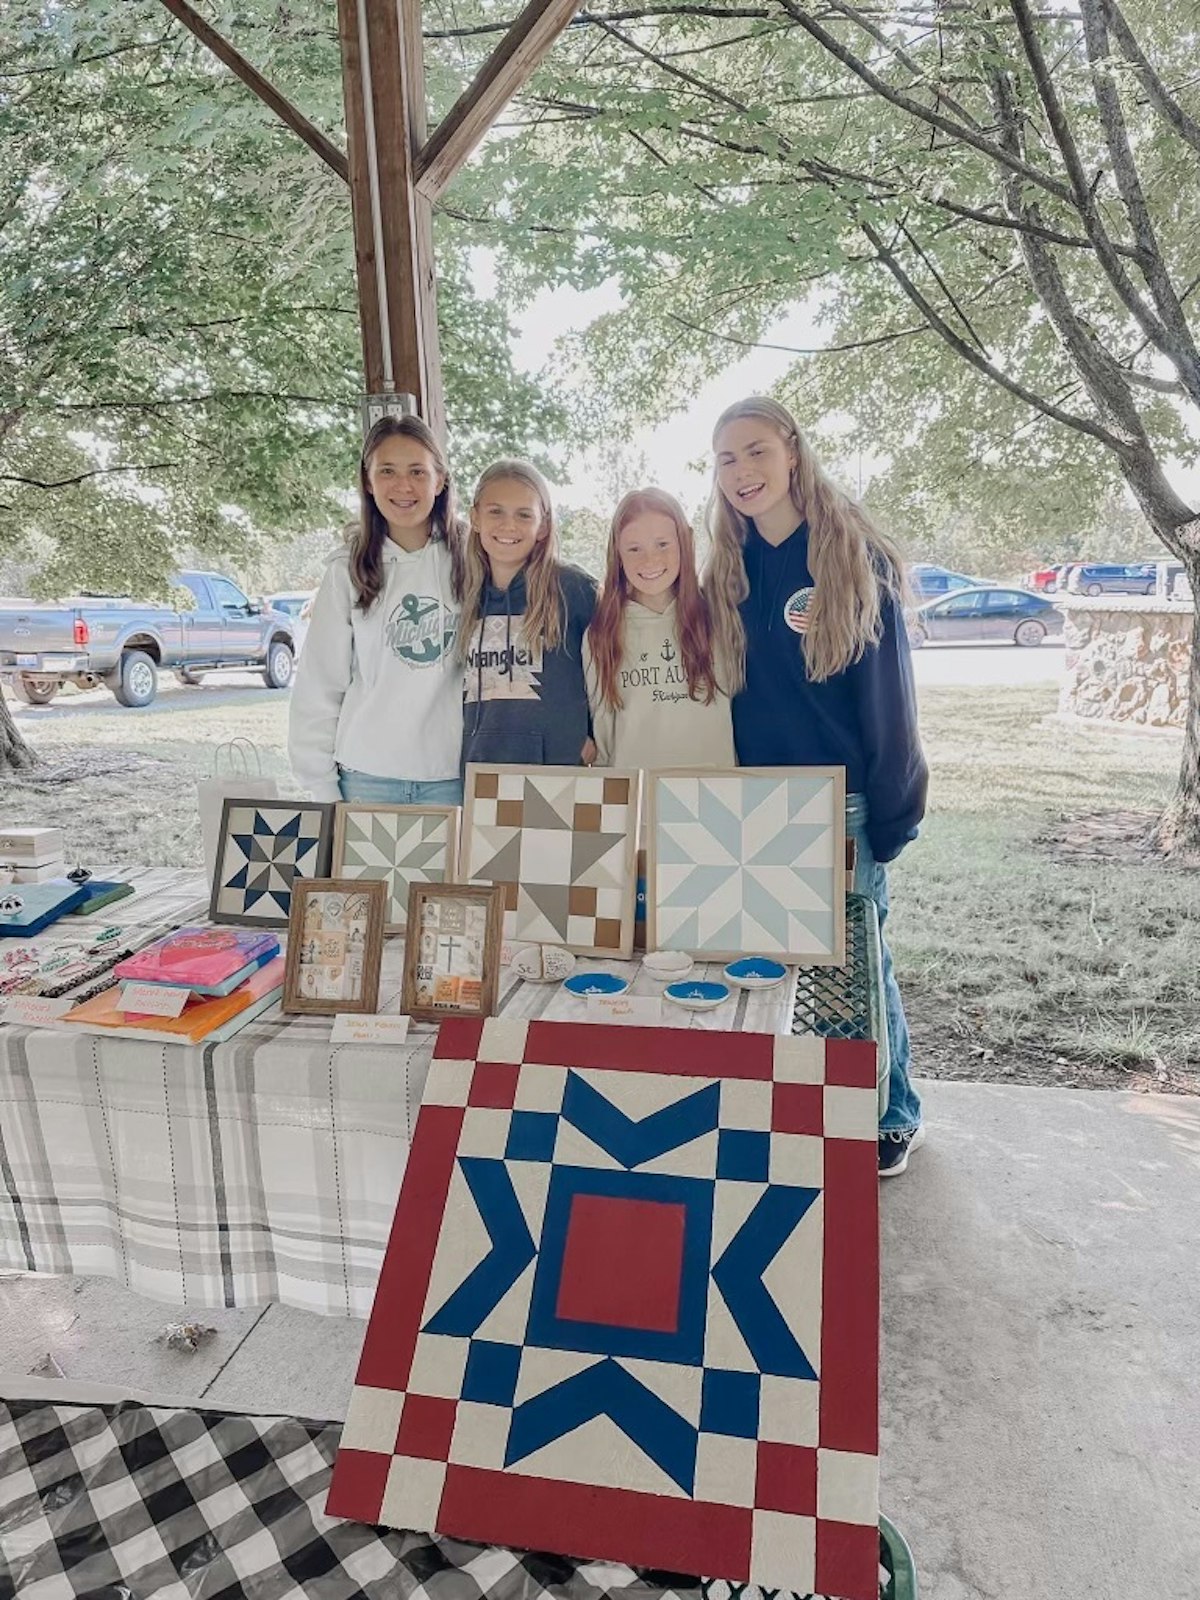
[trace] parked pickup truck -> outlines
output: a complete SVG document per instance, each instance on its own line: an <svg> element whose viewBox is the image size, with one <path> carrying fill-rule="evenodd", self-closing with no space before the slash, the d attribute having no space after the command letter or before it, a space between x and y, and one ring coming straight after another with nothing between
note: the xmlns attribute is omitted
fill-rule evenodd
<svg viewBox="0 0 1200 1600"><path fill-rule="evenodd" d="M159 667L173 668L180 681L194 685L206 671L221 668L260 667L268 688L285 688L291 681L295 651L293 618L249 599L232 581L216 573L181 572L173 581L193 594L196 608L177 612L165 605L135 602L126 597L76 596L49 604L20 600L0 600L0 676L18 699L32 705L46 704L67 681L84 688L106 685L122 706L143 707L156 698Z"/></svg>

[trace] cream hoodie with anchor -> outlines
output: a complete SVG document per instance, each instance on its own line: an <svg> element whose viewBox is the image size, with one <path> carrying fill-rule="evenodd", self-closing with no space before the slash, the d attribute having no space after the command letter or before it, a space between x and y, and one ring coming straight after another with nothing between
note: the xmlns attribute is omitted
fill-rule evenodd
<svg viewBox="0 0 1200 1600"><path fill-rule="evenodd" d="M462 669L455 648L459 612L452 596L451 557L445 542L430 540L422 549L409 553L388 539L383 546L383 590L365 615L356 605L346 548L330 557L315 603L292 691L288 752L296 779L320 801L339 799L338 765L377 776L415 781L458 779L462 736Z"/></svg>
<svg viewBox="0 0 1200 1600"><path fill-rule="evenodd" d="M675 601L661 614L631 600L624 607L623 651L617 674L617 685L623 704L616 710L600 698L597 676L588 638L584 644L584 666L597 750L597 765L623 768L660 769L689 766L725 769L735 767L730 705L727 695L718 693L710 705L690 698L679 647Z"/></svg>

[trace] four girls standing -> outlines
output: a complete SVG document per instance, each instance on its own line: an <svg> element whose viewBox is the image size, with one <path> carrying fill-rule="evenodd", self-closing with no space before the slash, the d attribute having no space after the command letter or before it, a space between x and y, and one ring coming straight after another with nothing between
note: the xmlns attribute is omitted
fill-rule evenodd
<svg viewBox="0 0 1200 1600"><path fill-rule="evenodd" d="M290 747L295 774L317 797L457 804L467 761L640 767L839 765L847 769L847 833L856 843L854 889L876 900L882 925L888 910L887 864L917 835L927 787L903 610L905 587L900 554L860 506L828 479L790 414L771 399L753 398L730 407L717 421L708 567L699 579L692 530L678 502L660 489L641 489L623 498L612 521L603 586L559 558L550 488L529 462L498 460L479 478L465 530L460 523L447 462L431 432L415 418L383 421L370 430L362 452L362 520L348 548L332 558L318 594L293 696ZM909 1034L886 942L884 978L890 1049L889 1106L880 1128L879 1173L899 1174L923 1135L920 1103L909 1077Z"/></svg>

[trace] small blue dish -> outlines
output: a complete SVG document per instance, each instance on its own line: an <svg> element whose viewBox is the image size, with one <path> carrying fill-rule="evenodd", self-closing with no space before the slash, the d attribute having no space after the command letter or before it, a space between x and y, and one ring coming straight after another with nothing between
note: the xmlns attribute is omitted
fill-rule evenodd
<svg viewBox="0 0 1200 1600"><path fill-rule="evenodd" d="M583 999L589 996L610 996L622 994L629 988L629 980L611 973L600 972L596 973L578 973L564 979L562 987L574 995Z"/></svg>
<svg viewBox="0 0 1200 1600"><path fill-rule="evenodd" d="M768 958L743 958L726 965L722 973L729 981L745 989L754 989L771 987L783 981L788 971L783 964Z"/></svg>
<svg viewBox="0 0 1200 1600"><path fill-rule="evenodd" d="M669 985L664 990L665 997L672 1002L688 1009L699 1010L714 1009L730 997L731 989L724 983L687 980Z"/></svg>

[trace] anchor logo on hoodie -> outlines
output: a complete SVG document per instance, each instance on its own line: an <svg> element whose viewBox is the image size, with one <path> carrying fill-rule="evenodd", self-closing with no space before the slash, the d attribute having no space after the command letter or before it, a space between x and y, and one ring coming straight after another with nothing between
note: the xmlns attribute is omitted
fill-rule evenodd
<svg viewBox="0 0 1200 1600"><path fill-rule="evenodd" d="M455 613L436 597L409 593L403 596L389 617L385 629L385 641L396 657L417 667L431 666L443 659L454 643L457 619Z"/></svg>

